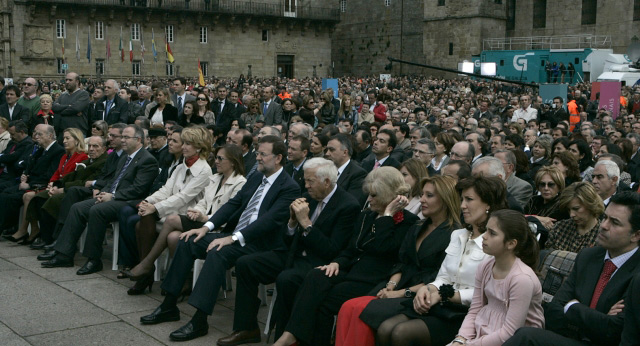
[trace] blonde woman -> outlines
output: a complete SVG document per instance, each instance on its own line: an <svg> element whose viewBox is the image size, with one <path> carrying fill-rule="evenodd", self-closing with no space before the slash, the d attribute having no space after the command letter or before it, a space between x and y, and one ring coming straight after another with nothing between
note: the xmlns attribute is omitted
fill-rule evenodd
<svg viewBox="0 0 640 346"><path fill-rule="evenodd" d="M0 153L4 152L7 147L8 144L11 139L10 137L10 133L8 131L9 126L9 122L6 118L2 117L0 117Z"/></svg>

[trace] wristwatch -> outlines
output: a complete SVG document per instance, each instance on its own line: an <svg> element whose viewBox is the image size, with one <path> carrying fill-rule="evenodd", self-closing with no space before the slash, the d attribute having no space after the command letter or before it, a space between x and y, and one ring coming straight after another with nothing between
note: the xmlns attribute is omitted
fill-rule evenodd
<svg viewBox="0 0 640 346"><path fill-rule="evenodd" d="M238 241L238 238L235 234L231 236L231 238L233 242L234 243Z"/></svg>
<svg viewBox="0 0 640 346"><path fill-rule="evenodd" d="M303 232L303 236L305 236L306 237L311 231L313 227L314 226L310 225L309 226L305 228Z"/></svg>
<svg viewBox="0 0 640 346"><path fill-rule="evenodd" d="M412 298L414 293L409 289L405 289L404 296L408 298Z"/></svg>

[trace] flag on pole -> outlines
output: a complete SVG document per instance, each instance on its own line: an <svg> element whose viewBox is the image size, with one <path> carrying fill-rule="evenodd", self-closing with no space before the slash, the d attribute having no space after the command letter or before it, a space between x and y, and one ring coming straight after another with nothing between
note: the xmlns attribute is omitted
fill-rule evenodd
<svg viewBox="0 0 640 346"><path fill-rule="evenodd" d="M91 53L92 49L90 39L90 25L89 28L87 42L87 53L86 57L87 57L89 64L91 61Z"/></svg>
<svg viewBox="0 0 640 346"><path fill-rule="evenodd" d="M140 38L141 44L141 60L143 64L144 62L144 53L146 49L145 50L144 41L143 31L141 27L141 34Z"/></svg>
<svg viewBox="0 0 640 346"><path fill-rule="evenodd" d="M201 66L199 58L198 60L198 65L199 83L201 87L203 87L205 86L205 82L203 72Z"/></svg>
<svg viewBox="0 0 640 346"><path fill-rule="evenodd" d="M152 30L152 54L153 52L154 61L157 62L157 52L155 43L153 27Z"/></svg>
<svg viewBox="0 0 640 346"><path fill-rule="evenodd" d="M79 53L80 49L79 36L79 30L77 25L76 36L76 55L77 61L80 61L80 57Z"/></svg>
<svg viewBox="0 0 640 346"><path fill-rule="evenodd" d="M129 49L129 54L130 62L133 62L133 50L132 41L130 38Z"/></svg>
<svg viewBox="0 0 640 346"><path fill-rule="evenodd" d="M63 36L62 41L62 62L65 63L65 39Z"/></svg>
<svg viewBox="0 0 640 346"><path fill-rule="evenodd" d="M109 60L111 56L111 53L110 40L111 39L107 38L106 51L106 59Z"/></svg>
<svg viewBox="0 0 640 346"><path fill-rule="evenodd" d="M175 60L168 41L167 41L165 37L165 47L168 61L171 63L173 63Z"/></svg>
<svg viewBox="0 0 640 346"><path fill-rule="evenodd" d="M121 62L124 62L124 49L122 39L122 25L121 28L120 39L119 48L120 52Z"/></svg>

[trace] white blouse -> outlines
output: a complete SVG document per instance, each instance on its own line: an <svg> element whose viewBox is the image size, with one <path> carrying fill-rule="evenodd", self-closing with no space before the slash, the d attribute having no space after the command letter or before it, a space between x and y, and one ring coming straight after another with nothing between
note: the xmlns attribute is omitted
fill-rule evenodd
<svg viewBox="0 0 640 346"><path fill-rule="evenodd" d="M156 111L153 115L150 122L151 122L151 125L158 124L163 124L163 111L158 108Z"/></svg>

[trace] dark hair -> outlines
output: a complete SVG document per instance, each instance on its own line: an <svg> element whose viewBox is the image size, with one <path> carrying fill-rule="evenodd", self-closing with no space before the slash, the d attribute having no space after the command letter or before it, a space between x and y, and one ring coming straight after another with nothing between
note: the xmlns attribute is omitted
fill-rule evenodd
<svg viewBox="0 0 640 346"><path fill-rule="evenodd" d="M221 149L224 149L226 157L232 165L235 173L239 175L244 176L245 174L245 170L243 158L242 149L238 146L234 144L226 144L223 146L221 146L215 149L215 155L217 155Z"/></svg>
<svg viewBox="0 0 640 346"><path fill-rule="evenodd" d="M491 214L491 218L495 218L498 225L504 236L504 242L511 240L516 240L517 244L514 250L514 254L519 258L527 265L535 271L536 270L539 257L539 244L533 233L529 228L527 220L523 214L514 210L504 209L495 211Z"/></svg>
<svg viewBox="0 0 640 346"><path fill-rule="evenodd" d="M193 110L192 111L192 117L197 116L198 116L199 112L199 107L196 101L192 100L184 102L184 105L189 104L191 105Z"/></svg>
<svg viewBox="0 0 640 346"><path fill-rule="evenodd" d="M551 130L553 131L551 132L556 131L561 131L562 135L562 137L566 137L568 133L566 128L558 126L557 126Z"/></svg>
<svg viewBox="0 0 640 346"><path fill-rule="evenodd" d="M383 129L378 132L378 137L380 133L381 134L387 134L389 137L388 146L394 149L396 148L397 144L397 138L392 130L388 129Z"/></svg>
<svg viewBox="0 0 640 346"><path fill-rule="evenodd" d="M363 129L359 129L356 133L356 136L358 132L359 133L361 134L362 141L366 143L371 144L371 135L369 131Z"/></svg>
<svg viewBox="0 0 640 346"><path fill-rule="evenodd" d="M554 100L559 99L562 104L564 101L562 97L558 96L557 96L552 99Z"/></svg>
<svg viewBox="0 0 640 346"><path fill-rule="evenodd" d="M634 192L623 192L614 194L610 199L610 203L614 203L620 205L626 206L630 212L629 220L632 229L632 233L640 230L640 195ZM640 239L637 244L640 245Z"/></svg>
<svg viewBox="0 0 640 346"><path fill-rule="evenodd" d="M18 98L19 96L20 98L21 94L20 88L19 88L15 85L12 84L12 85L7 86L5 89L5 94L8 91L14 91L14 92Z"/></svg>
<svg viewBox="0 0 640 346"><path fill-rule="evenodd" d="M329 140L329 137L326 135L321 133L317 133L313 136L317 138L319 138L318 139L323 147L326 147Z"/></svg>
<svg viewBox="0 0 640 346"><path fill-rule="evenodd" d="M488 215L487 219L482 224L478 225L479 232L484 233L486 225L486 222L493 212L499 210L508 208L507 201L507 193L506 184L500 177L487 177L480 175L476 176L472 176L458 182L456 188L461 192L470 188L473 188L475 192L483 202L489 205ZM467 229L471 230L471 225L467 225Z"/></svg>
<svg viewBox="0 0 640 346"><path fill-rule="evenodd" d="M555 148L557 144L561 144L565 147L564 148L568 150L570 141L569 140L568 138L564 137L560 137L553 141L551 148L552 148L552 153L555 153Z"/></svg>
<svg viewBox="0 0 640 346"><path fill-rule="evenodd" d="M445 147L445 154L450 156L450 152L453 146L456 142L451 134L447 133L441 133L443 132L436 134L436 140ZM473 155L470 157L473 158ZM468 146L472 147L471 145Z"/></svg>
<svg viewBox="0 0 640 346"><path fill-rule="evenodd" d="M139 126L134 124L130 124L125 127L130 127L134 129L134 136L140 138L141 144L144 144L145 140L145 134L142 128L142 127Z"/></svg>
<svg viewBox="0 0 640 346"><path fill-rule="evenodd" d="M284 160L287 155L287 150L286 146L283 141L280 137L271 135L267 135L260 139L259 144L268 143L272 144L272 154L276 155L281 155L280 165L284 165Z"/></svg>
<svg viewBox="0 0 640 346"><path fill-rule="evenodd" d="M335 140L339 142L342 148L342 150L346 149L350 158L353 154L353 146L352 137L349 135L342 133L340 133L330 138L329 140Z"/></svg>
<svg viewBox="0 0 640 346"><path fill-rule="evenodd" d="M176 80L180 82L181 84L186 86L186 79L183 77L176 77L172 79L172 82L176 81Z"/></svg>
<svg viewBox="0 0 640 346"><path fill-rule="evenodd" d="M28 133L28 128L24 121L22 120L14 120L9 123L9 128L11 127L15 127L15 131L17 132L26 133L24 134Z"/></svg>
<svg viewBox="0 0 640 346"><path fill-rule="evenodd" d="M579 161L580 170L581 172L585 170L593 164L592 159L592 155L591 150L588 144L583 139L577 139L570 142L569 145L570 146L575 144L577 146L578 150L584 157L581 159Z"/></svg>
<svg viewBox="0 0 640 346"><path fill-rule="evenodd" d="M619 146L621 150L621 157L624 161L625 163L630 161L632 155L634 154L633 149L633 145L631 141L627 138L621 138L616 141L615 144Z"/></svg>
<svg viewBox="0 0 640 346"><path fill-rule="evenodd" d="M404 134L405 136L406 137L409 133L410 130L408 125L405 123L397 122L393 122L392 126L393 125L395 127L399 127L400 132Z"/></svg>
<svg viewBox="0 0 640 346"><path fill-rule="evenodd" d="M510 134L505 136L505 142L508 141L512 142L517 149L519 149L524 145L524 141L522 137L520 135L514 134Z"/></svg>
<svg viewBox="0 0 640 346"><path fill-rule="evenodd" d="M233 133L238 134L242 134L242 138L241 143L243 145L247 145L248 149L249 147L250 149L253 143L253 135L248 130L241 128L242 129L238 129Z"/></svg>
<svg viewBox="0 0 640 346"><path fill-rule="evenodd" d="M601 147L606 147L609 154L614 154L620 156L618 157L622 157L622 150L616 144L610 143L605 143L607 144L602 144Z"/></svg>
<svg viewBox="0 0 640 346"><path fill-rule="evenodd" d="M573 155L566 151L564 152L559 152L554 154L552 160L556 158L560 160L567 169L566 178L572 179L576 181L581 180L579 166L577 161Z"/></svg>
<svg viewBox="0 0 640 346"><path fill-rule="evenodd" d="M458 179L461 180L468 178L472 176L472 171L471 167L466 161L460 160L450 160L447 164L446 166L453 165L458 165L459 169L457 173Z"/></svg>
<svg viewBox="0 0 640 346"><path fill-rule="evenodd" d="M294 141L299 141L301 144L301 148L300 146L301 151L305 151L306 150L308 154L310 150L310 140L306 137L301 135L297 135L291 139L291 141L296 140Z"/></svg>

